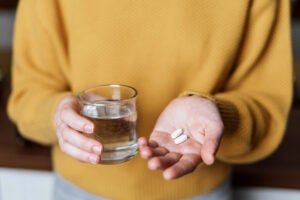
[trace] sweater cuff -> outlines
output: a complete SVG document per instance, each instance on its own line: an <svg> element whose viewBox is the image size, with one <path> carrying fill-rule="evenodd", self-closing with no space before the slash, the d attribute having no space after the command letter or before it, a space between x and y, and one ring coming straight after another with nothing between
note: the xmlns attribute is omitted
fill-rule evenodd
<svg viewBox="0 0 300 200"><path fill-rule="evenodd" d="M181 93L180 92L179 97L191 96L195 96L193 95L197 96L210 100L215 103L217 103L215 98L211 95L207 94L194 91L185 91Z"/></svg>

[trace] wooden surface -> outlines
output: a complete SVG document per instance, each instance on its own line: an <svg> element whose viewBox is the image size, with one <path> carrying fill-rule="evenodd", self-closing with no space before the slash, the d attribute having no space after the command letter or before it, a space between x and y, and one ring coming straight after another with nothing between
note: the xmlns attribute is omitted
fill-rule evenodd
<svg viewBox="0 0 300 200"><path fill-rule="evenodd" d="M10 78L9 74L10 58L10 52L0 52L0 65L2 70L5 74L4 79L0 80L0 167L6 167L23 168L30 169L49 170L51 169L50 154L50 148L39 145L23 140L19 135L14 125L9 121L7 116L6 111L7 98L10 91Z"/></svg>
<svg viewBox="0 0 300 200"><path fill-rule="evenodd" d="M238 166L235 166L233 173L233 184L237 186L253 186L276 187L300 189L300 109L300 105L295 104L291 112L287 130L285 137L281 145L273 155L262 161L254 164ZM33 169L44 170L51 170L50 150L49 148L25 141L17 134L15 126L8 120L5 110L8 96L10 88L9 83L9 76L5 76L4 80L0 81L0 167L7 167ZM10 60L9 61L10 54L4 54L0 52L0 65L9 66ZM6 67L5 71L9 74L9 71Z"/></svg>
<svg viewBox="0 0 300 200"><path fill-rule="evenodd" d="M8 9L15 8L17 6L18 0L0 0L0 8L4 9Z"/></svg>

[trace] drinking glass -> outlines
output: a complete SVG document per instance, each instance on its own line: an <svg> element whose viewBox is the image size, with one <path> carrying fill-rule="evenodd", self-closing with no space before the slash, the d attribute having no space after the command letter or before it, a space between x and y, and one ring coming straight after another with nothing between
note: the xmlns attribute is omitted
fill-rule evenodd
<svg viewBox="0 0 300 200"><path fill-rule="evenodd" d="M82 133L85 135L98 141L103 145L104 149L103 153L101 155L100 163L105 164L115 164L127 161L135 157L138 151L137 144L137 113L136 106L137 90L130 86L118 84L107 84L103 85L99 85L88 88L78 93L77 97L81 107L81 115L85 117L94 123L94 133Z"/></svg>

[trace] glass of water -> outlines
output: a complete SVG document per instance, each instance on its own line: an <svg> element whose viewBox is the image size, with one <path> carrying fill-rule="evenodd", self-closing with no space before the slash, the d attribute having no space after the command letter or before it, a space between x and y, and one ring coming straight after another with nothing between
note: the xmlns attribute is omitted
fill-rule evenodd
<svg viewBox="0 0 300 200"><path fill-rule="evenodd" d="M104 149L103 154L102 152L100 163L105 164L115 164L127 161L136 156L138 150L137 143L137 117L136 104L137 90L130 86L115 84L107 84L105 85L99 85L88 88L78 93L77 97L81 106L81 115L87 118L94 123L94 133L83 133L88 137L92 138L99 141L103 145Z"/></svg>

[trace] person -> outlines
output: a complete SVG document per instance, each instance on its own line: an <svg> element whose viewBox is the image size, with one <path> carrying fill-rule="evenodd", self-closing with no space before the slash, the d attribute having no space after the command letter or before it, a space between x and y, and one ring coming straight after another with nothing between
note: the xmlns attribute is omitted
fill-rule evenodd
<svg viewBox="0 0 300 200"><path fill-rule="evenodd" d="M57 177L54 187L54 199L230 199L230 175L233 164L245 164L263 159L275 151L283 137L292 99L292 65L289 12L289 2L268 0L222 1L175 1L171 0L135 1L100 0L96 1L22 0L18 6L15 28L13 55L12 88L8 108L9 115L24 137L41 144L52 146L53 168ZM107 83L119 83L135 87L139 93L137 103L138 117L139 155L127 162L121 164L107 165L97 164L101 158L102 144L84 136L82 132L93 133L94 125L79 114L79 105L75 94L89 86ZM170 136L173 131L182 128L189 138L181 144L175 144Z"/></svg>

